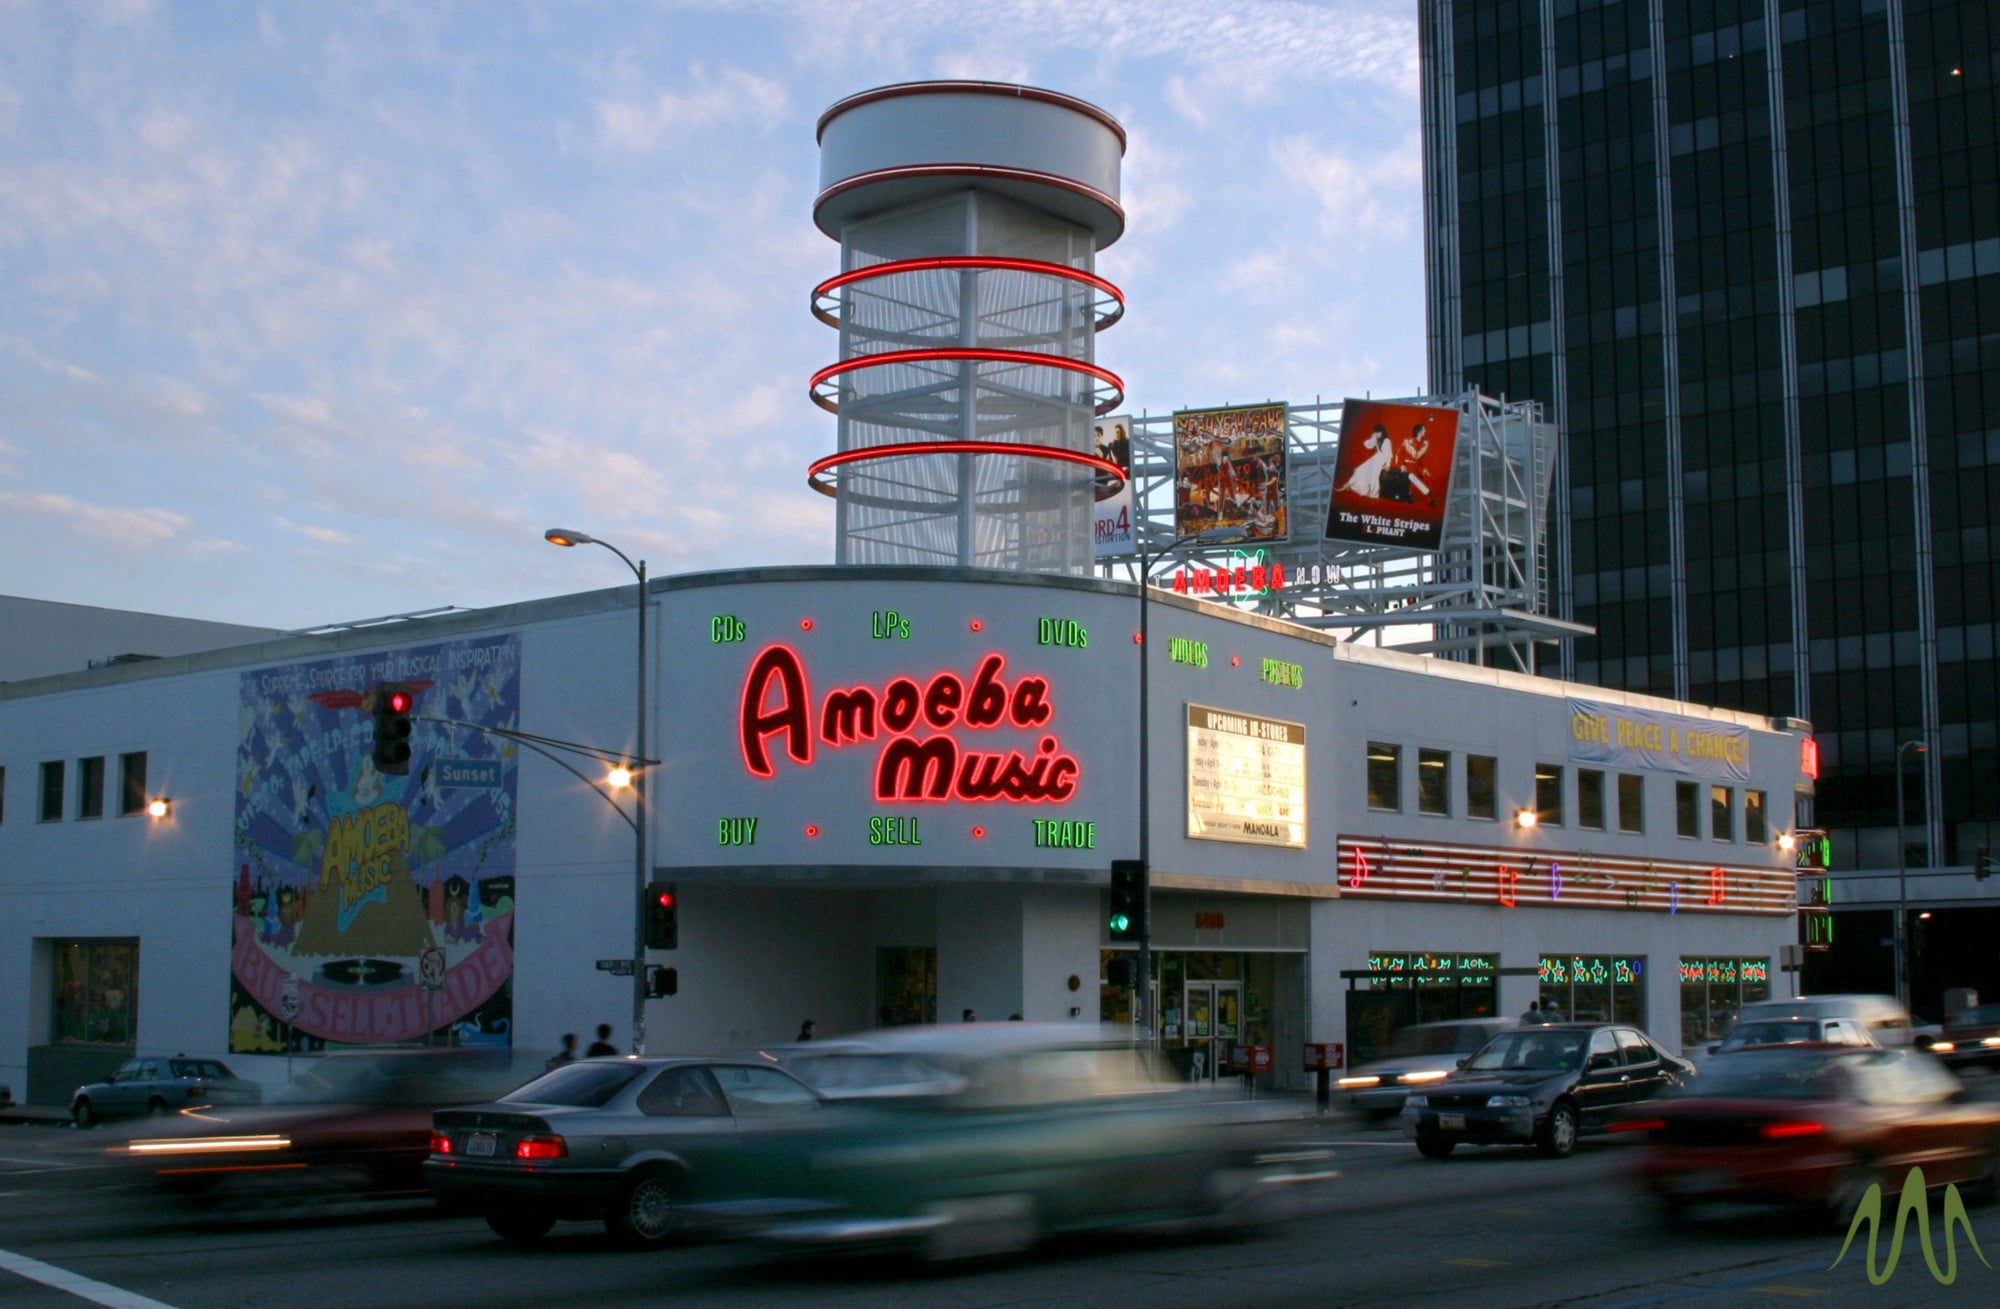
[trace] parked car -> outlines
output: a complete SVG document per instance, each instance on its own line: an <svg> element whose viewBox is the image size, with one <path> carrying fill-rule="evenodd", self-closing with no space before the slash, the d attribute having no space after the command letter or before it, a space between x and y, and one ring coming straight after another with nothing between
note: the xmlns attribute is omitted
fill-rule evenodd
<svg viewBox="0 0 2000 1309"><path fill-rule="evenodd" d="M217 1105L255 1105L261 1101L261 1087L254 1081L238 1077L219 1060L178 1054L171 1056L146 1056L128 1060L105 1079L77 1088L69 1105L74 1124L88 1129L104 1118L147 1115L160 1116L192 1106Z"/></svg>
<svg viewBox="0 0 2000 1309"><path fill-rule="evenodd" d="M1243 1100L1236 1092L1156 1079L1125 1033L1073 1024L1010 1022L887 1029L861 1038L884 1051L912 1054L960 1079L955 1089L939 1095L873 1098L835 1105L808 1140L810 1168L793 1167L799 1138L780 1135L750 1145L744 1164L764 1181L765 1193L755 1201L711 1206L709 1216L733 1223L735 1232L786 1250L902 1249L936 1261L1030 1248L1044 1236L1166 1219L1251 1226L1281 1220L1308 1205L1317 1185L1332 1177L1325 1149L1304 1128L1298 1107L1280 1100ZM793 1191L772 1189L780 1177L797 1182Z"/></svg>
<svg viewBox="0 0 2000 1309"><path fill-rule="evenodd" d="M1478 1051L1494 1036L1519 1025L1516 1019L1480 1018L1417 1024L1396 1030L1379 1058L1360 1065L1336 1081L1348 1108L1377 1118L1398 1113L1411 1090L1443 1080L1466 1057Z"/></svg>
<svg viewBox="0 0 2000 1309"><path fill-rule="evenodd" d="M1706 1200L1795 1204L1845 1227L1871 1182L1880 1185L1892 1207L1911 1165L1920 1165L1928 1188L1956 1184L1967 1189L1967 1200L1991 1199L2000 1183L2000 1103L1973 1102L1947 1067L1922 1051L1832 1046L1784 1046L1746 1050L1712 1062L1688 1094L1668 1096L1637 1110L1619 1127L1646 1133L1647 1149L1632 1167L1632 1174L1674 1220Z"/></svg>
<svg viewBox="0 0 2000 1309"><path fill-rule="evenodd" d="M1662 1051L1656 1043L1635 1028L1615 1024L1560 1023L1515 1029L1498 1035L1442 1081L1407 1096L1401 1116L1403 1131L1426 1158L1444 1159L1460 1144L1534 1144L1548 1157L1563 1157L1572 1153L1580 1134L1606 1130L1620 1109L1678 1087L1694 1076L1693 1066Z"/></svg>
<svg viewBox="0 0 2000 1309"><path fill-rule="evenodd" d="M2000 1067L2000 1003L1988 1003L1970 1007L1946 1020L1937 1036L1927 1048L1954 1069L1969 1067Z"/></svg>
<svg viewBox="0 0 2000 1309"><path fill-rule="evenodd" d="M1859 1018L1799 1015L1784 1017L1773 1015L1739 1019L1725 1038L1706 1047L1708 1054L1720 1054L1769 1045L1818 1044L1872 1048L1881 1048L1875 1037Z"/></svg>
<svg viewBox="0 0 2000 1309"><path fill-rule="evenodd" d="M1845 1017L1857 1019L1883 1047L1910 1047L1914 1041L1914 1023L1907 1009L1893 997L1867 994L1827 994L1755 1002L1742 1006L1735 1025L1766 1018L1817 1017ZM1735 1031L1733 1026L1723 1039Z"/></svg>
<svg viewBox="0 0 2000 1309"><path fill-rule="evenodd" d="M422 1189L420 1167L427 1156L432 1112L443 1106L487 1100L520 1082L507 1055L475 1050L404 1049L344 1052L318 1057L263 1107L222 1108L173 1120L173 1133L128 1141L121 1151L126 1159L174 1190L208 1190L225 1181L281 1180L287 1189L316 1184L345 1187L360 1183L388 1189Z"/></svg>
<svg viewBox="0 0 2000 1309"><path fill-rule="evenodd" d="M829 1103L791 1074L759 1059L631 1057L588 1059L562 1066L491 1102L435 1113L424 1177L446 1209L482 1215L495 1233L514 1242L538 1241L560 1220L601 1221L611 1234L637 1246L659 1246L690 1231L691 1204L751 1197L768 1185L781 1191L794 1184L782 1171L801 1167L808 1128ZM750 1164L745 1159L759 1135L779 1138Z"/></svg>

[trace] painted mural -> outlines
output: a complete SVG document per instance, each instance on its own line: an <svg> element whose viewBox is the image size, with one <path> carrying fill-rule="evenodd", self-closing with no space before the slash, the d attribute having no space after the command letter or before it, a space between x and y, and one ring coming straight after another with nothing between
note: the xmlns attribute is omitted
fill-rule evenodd
<svg viewBox="0 0 2000 1309"><path fill-rule="evenodd" d="M233 1054L412 1042L501 1046L511 1043L517 748L489 730L518 728L519 636L507 634L265 668L242 675L240 690L229 1042ZM378 772L373 757L375 699L388 682L414 692L412 751L406 775Z"/></svg>

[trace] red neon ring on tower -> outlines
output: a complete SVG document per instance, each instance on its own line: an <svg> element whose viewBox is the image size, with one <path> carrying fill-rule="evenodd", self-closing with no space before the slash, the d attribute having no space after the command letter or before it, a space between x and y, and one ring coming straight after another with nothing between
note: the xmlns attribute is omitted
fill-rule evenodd
<svg viewBox="0 0 2000 1309"><path fill-rule="evenodd" d="M831 395L821 391L822 383L849 372L879 366L936 362L1002 363L1034 367L1050 367L1092 376L1112 388L1111 397L1095 403L1093 412L1097 415L1107 414L1124 402L1123 380L1108 370L1083 361L1037 352L975 347L942 347L893 351L854 357L822 368L811 377L809 385L810 396L814 403L828 412L838 414L840 405Z"/></svg>
<svg viewBox="0 0 2000 1309"><path fill-rule="evenodd" d="M988 454L1031 457L1080 464L1098 474L1116 477L1121 484L1128 479L1126 472L1115 463L1084 452L1043 445L983 440L951 440L947 441L898 443L838 452L815 460L808 468L808 483L813 489L832 498L839 493L832 480L820 478L822 473L845 464L900 457L935 454Z"/></svg>
<svg viewBox="0 0 2000 1309"><path fill-rule="evenodd" d="M983 256L946 256L897 260L849 271L825 280L814 289L811 305L813 315L828 326L838 329L842 322L834 311L830 293L853 283L873 278L913 272L956 269L1018 271L1066 279L1094 288L1109 298L1113 307L1096 318L1094 330L1103 331L1121 319L1126 307L1124 294L1117 286L1093 274L1058 264L1030 259Z"/></svg>

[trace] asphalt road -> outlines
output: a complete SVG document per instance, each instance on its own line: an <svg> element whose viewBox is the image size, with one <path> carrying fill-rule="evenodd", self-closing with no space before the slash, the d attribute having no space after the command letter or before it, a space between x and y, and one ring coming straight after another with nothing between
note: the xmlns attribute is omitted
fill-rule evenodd
<svg viewBox="0 0 2000 1309"><path fill-rule="evenodd" d="M1518 1149L1464 1149L1447 1162L1424 1161L1392 1130L1331 1123L1314 1131L1335 1149L1341 1177L1329 1187L1323 1210L1273 1233L1225 1239L1177 1229L1058 1242L1028 1256L939 1272L888 1259L765 1263L741 1247L691 1246L648 1255L615 1248L595 1225L561 1225L539 1249L520 1251L499 1242L479 1220L438 1218L422 1197L265 1195L194 1209L123 1180L105 1161L106 1135L45 1126L0 1128L0 1309L93 1304L211 1309L227 1306L522 1306L575 1302L696 1305L1009 1306L1031 1305L1286 1306L1769 1305L1775 1297L1884 1306L2000 1303L2000 1206L1973 1211L1974 1231L1989 1268L1959 1240L1955 1282L1943 1286L1927 1268L1913 1225L1892 1278L1872 1286L1860 1244L1833 1268L1841 1237L1756 1209L1714 1215L1687 1231L1668 1231L1620 1174L1634 1146L1622 1140L1588 1140L1570 1160L1552 1161ZM1944 1264L1934 1205L1931 1240Z"/></svg>

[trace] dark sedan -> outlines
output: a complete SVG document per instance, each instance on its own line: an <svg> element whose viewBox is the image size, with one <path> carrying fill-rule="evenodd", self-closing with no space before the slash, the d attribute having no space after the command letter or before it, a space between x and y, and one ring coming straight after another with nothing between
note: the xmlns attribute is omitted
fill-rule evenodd
<svg viewBox="0 0 2000 1309"><path fill-rule="evenodd" d="M1620 1110L1679 1086L1693 1076L1692 1066L1666 1053L1638 1029L1614 1024L1569 1023L1523 1028L1500 1034L1434 1087L1408 1095L1402 1113L1403 1132L1426 1158L1446 1159L1459 1144L1533 1144L1550 1157L1568 1156L1582 1133L1606 1130Z"/></svg>
<svg viewBox="0 0 2000 1309"><path fill-rule="evenodd" d="M1821 1045L1749 1048L1707 1066L1694 1093L1669 1097L1647 1106L1618 1126L1646 1133L1648 1147L1632 1171L1672 1219L1701 1201L1788 1203L1817 1213L1838 1227L1847 1224L1870 1184L1880 1184L1892 1206L1913 1166L1921 1166L1924 1185L1933 1189L1954 1183L1968 1188L1967 1200L1991 1199L2000 1183L2000 1104L1971 1102L1955 1076L1934 1058L1921 1052Z"/></svg>
<svg viewBox="0 0 2000 1309"><path fill-rule="evenodd" d="M398 1190L422 1188L420 1168L428 1152L431 1115L439 1107L488 1099L519 1083L506 1056L481 1051L408 1049L338 1053L315 1059L266 1106L185 1111L171 1121L171 1130L127 1142L122 1152L127 1159L176 1191L208 1191L221 1182L266 1180L290 1190L317 1183L346 1188L356 1184Z"/></svg>
<svg viewBox="0 0 2000 1309"><path fill-rule="evenodd" d="M602 1221L612 1236L639 1247L664 1244L689 1230L689 1204L754 1197L764 1185L783 1191L793 1179L780 1173L778 1160L794 1167L803 1157L805 1128L826 1111L826 1102L799 1079L763 1060L666 1057L588 1059L557 1068L494 1102L436 1113L424 1175L447 1209L482 1215L495 1233L515 1242L537 1241L559 1220ZM763 1150L756 1168L743 1166L743 1155L756 1137L781 1142Z"/></svg>

